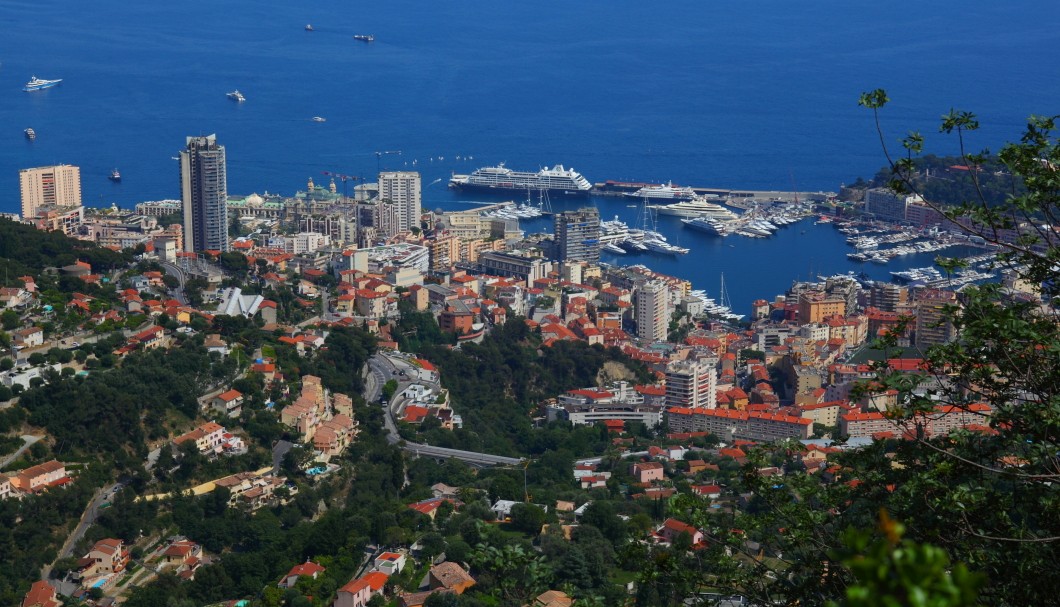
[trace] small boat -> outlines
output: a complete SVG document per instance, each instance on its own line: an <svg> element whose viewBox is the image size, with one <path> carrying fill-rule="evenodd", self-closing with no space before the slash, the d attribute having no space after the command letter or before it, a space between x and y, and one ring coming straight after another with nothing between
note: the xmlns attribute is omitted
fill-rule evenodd
<svg viewBox="0 0 1060 607"><path fill-rule="evenodd" d="M240 103L244 102L246 100L244 95L240 91L237 90L230 92L225 95L230 99L234 100Z"/></svg>
<svg viewBox="0 0 1060 607"><path fill-rule="evenodd" d="M370 43L375 40L374 35L355 35L352 37L356 40Z"/></svg>
<svg viewBox="0 0 1060 607"><path fill-rule="evenodd" d="M313 116L312 121L320 123L326 122L326 118L318 116Z"/></svg>
<svg viewBox="0 0 1060 607"><path fill-rule="evenodd" d="M108 178L109 179L114 182L120 182L122 178L121 177L120 173L117 168L113 169Z"/></svg>
<svg viewBox="0 0 1060 607"><path fill-rule="evenodd" d="M36 134L33 128L28 128L24 130L25 137L30 140L34 140L36 138Z"/></svg>
<svg viewBox="0 0 1060 607"><path fill-rule="evenodd" d="M51 80L39 79L35 76L32 76L30 81L23 87L23 91L29 92L41 90L53 87L60 83L62 79Z"/></svg>
<svg viewBox="0 0 1060 607"><path fill-rule="evenodd" d="M314 29L312 25L311 24L307 24L304 29L306 30L304 31L314 31Z"/></svg>

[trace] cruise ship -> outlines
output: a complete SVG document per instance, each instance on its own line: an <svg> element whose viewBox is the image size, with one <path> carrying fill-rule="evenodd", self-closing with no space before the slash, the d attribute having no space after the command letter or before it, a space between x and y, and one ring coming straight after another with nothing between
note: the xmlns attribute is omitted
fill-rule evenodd
<svg viewBox="0 0 1060 607"><path fill-rule="evenodd" d="M550 169L543 169L535 173L516 171L505 167L503 163L495 167L487 167L478 169L469 175L453 175L448 186L460 190L475 191L507 192L511 191L526 192L530 190L545 192L551 195L572 196L588 196L592 186L583 176L572 169L566 169L561 165L557 165Z"/></svg>
<svg viewBox="0 0 1060 607"><path fill-rule="evenodd" d="M50 80L38 79L36 76L32 76L31 80L23 87L23 91L30 92L50 88L62 82L62 79Z"/></svg>
<svg viewBox="0 0 1060 607"><path fill-rule="evenodd" d="M681 217L700 217L704 216L712 219L731 220L738 217L735 213L717 204L709 202L701 196L691 200L687 200L668 205L648 205L659 215L673 215Z"/></svg>
<svg viewBox="0 0 1060 607"><path fill-rule="evenodd" d="M664 185L652 185L643 187L634 192L625 194L628 196L633 197L652 199L683 200L689 200L694 198L698 195L689 187L674 186L671 181Z"/></svg>

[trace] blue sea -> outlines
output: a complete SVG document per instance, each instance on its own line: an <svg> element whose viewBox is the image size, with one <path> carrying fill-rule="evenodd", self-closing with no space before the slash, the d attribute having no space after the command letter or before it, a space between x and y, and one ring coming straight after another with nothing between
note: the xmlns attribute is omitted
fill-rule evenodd
<svg viewBox="0 0 1060 607"><path fill-rule="evenodd" d="M1060 4L969 0L959 4L755 1L585 2L350 2L202 1L155 3L0 0L0 211L18 211L18 168L58 163L80 165L85 204L131 206L139 201L179 197L176 156L186 136L215 133L227 149L230 193L293 192L324 171L369 178L380 168L420 170L424 176L426 208L466 208L467 197L446 190L448 175L500 162L525 170L562 162L594 181L621 179L754 189L835 190L841 183L872 175L884 162L870 112L856 106L858 93L882 86L894 100L882 116L888 144L911 130L924 131L933 152L953 153L955 141L935 134L939 115L954 107L976 111L984 127L971 138L974 150L1017 138L1027 115L1056 113L1060 90ZM793 278L858 269L842 257L848 250L831 228L803 223L769 240L711 239L664 218L661 230L693 251L681 260L633 259L688 278L714 293L722 271L736 306L783 291ZM25 94L20 87L33 76L64 81L51 90ZM605 217L633 212L617 199L595 200ZM872 273L931 263L928 255L867 269ZM235 88L247 95L242 105L224 97ZM124 177L119 185L106 180L116 166ZM353 40L354 34L374 34L371 45ZM39 135L31 144L21 134L29 126Z"/></svg>

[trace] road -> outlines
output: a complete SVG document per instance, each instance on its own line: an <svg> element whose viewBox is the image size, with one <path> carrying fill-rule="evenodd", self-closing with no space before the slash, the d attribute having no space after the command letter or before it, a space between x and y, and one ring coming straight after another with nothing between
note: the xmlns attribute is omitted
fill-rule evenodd
<svg viewBox="0 0 1060 607"><path fill-rule="evenodd" d="M161 262L161 265L167 274L175 277L179 282L177 289L172 289L172 296L182 305L186 305L187 301L184 290L186 278L185 271L175 264L167 262Z"/></svg>
<svg viewBox="0 0 1060 607"><path fill-rule="evenodd" d="M122 483L114 483L101 488L89 503L73 532L69 535L58 553L57 560L71 556L74 548L84 535L88 528L95 523L102 505L108 501L118 489L122 487ZM41 579L47 579L54 563L43 566L41 574Z"/></svg>
<svg viewBox="0 0 1060 607"><path fill-rule="evenodd" d="M0 470L3 469L20 456L35 443L43 438L42 436L26 435L19 437L23 440L24 444L13 453L5 457L0 463Z"/></svg>
<svg viewBox="0 0 1060 607"><path fill-rule="evenodd" d="M398 433L393 408L397 403L389 403L385 408L384 424L388 433L388 443L399 444L406 451L417 455L445 459L457 459L474 466L513 465L520 464L522 460L510 457L438 447L404 441ZM366 383L366 397L369 403L377 402L381 394L383 384L390 379L398 379L398 395L413 382L402 380L398 373L406 365L402 362L396 362L381 354L376 354L367 361L369 371Z"/></svg>

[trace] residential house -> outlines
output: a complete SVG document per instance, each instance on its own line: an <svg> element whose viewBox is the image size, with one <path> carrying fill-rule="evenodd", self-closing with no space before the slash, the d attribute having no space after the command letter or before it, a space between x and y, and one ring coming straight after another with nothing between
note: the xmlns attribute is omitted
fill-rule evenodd
<svg viewBox="0 0 1060 607"><path fill-rule="evenodd" d="M235 389L231 389L212 398L209 402L211 407L220 413L232 417L238 417L241 412L241 408L244 401L244 395Z"/></svg>
<svg viewBox="0 0 1060 607"><path fill-rule="evenodd" d="M225 428L214 422L208 422L189 432L177 437L173 441L178 447L186 443L190 442L194 444L199 452L205 454L213 453L217 454L221 453L225 441L224 436L226 432Z"/></svg>
<svg viewBox="0 0 1060 607"><path fill-rule="evenodd" d="M276 489L283 487L286 483L286 478L274 476L270 474L259 475L252 472L241 472L216 481L216 486L226 488L230 493L229 506L234 506L241 503L251 510L255 510L270 503L274 498ZM293 492L293 488L287 489Z"/></svg>
<svg viewBox="0 0 1060 607"><path fill-rule="evenodd" d="M456 499L440 497L436 497L420 501L409 505L409 508L426 515L433 520L436 516L437 510L442 504L448 502L456 509L464 504Z"/></svg>
<svg viewBox="0 0 1060 607"><path fill-rule="evenodd" d="M548 590L535 598L527 607L571 607L575 601L563 592L556 590Z"/></svg>
<svg viewBox="0 0 1060 607"><path fill-rule="evenodd" d="M294 587L300 577L307 577L311 579L315 579L327 569L308 560L306 562L295 566L283 577L277 585L280 588L286 589Z"/></svg>
<svg viewBox="0 0 1060 607"><path fill-rule="evenodd" d="M443 590L461 594L476 583L473 577L459 565L453 562L447 561L430 568L428 576L429 586L431 590Z"/></svg>
<svg viewBox="0 0 1060 607"><path fill-rule="evenodd" d="M662 481L665 477L665 473L663 465L658 462L639 462L632 465L631 470L631 475L634 476L639 483L650 483L656 481Z"/></svg>
<svg viewBox="0 0 1060 607"><path fill-rule="evenodd" d="M375 569L384 573L389 576L400 573L406 564L407 558L405 554L398 552L388 552L383 553L374 559L374 563Z"/></svg>
<svg viewBox="0 0 1060 607"><path fill-rule="evenodd" d="M517 501L499 499L499 500L490 507L496 516L497 520L502 521L510 519L512 510L515 506L521 503Z"/></svg>
<svg viewBox="0 0 1060 607"><path fill-rule="evenodd" d="M162 567L173 567L176 573L192 572L200 566L202 562L203 554L202 547L195 542L184 539L180 539L172 542L162 554Z"/></svg>
<svg viewBox="0 0 1060 607"><path fill-rule="evenodd" d="M21 603L21 607L62 607L62 602L58 597L55 590L47 581L41 580L34 582Z"/></svg>
<svg viewBox="0 0 1060 607"><path fill-rule="evenodd" d="M49 487L60 486L72 481L67 474L64 464L55 460L51 460L19 471L16 476L12 477L10 482L13 489L23 493L35 493Z"/></svg>
<svg viewBox="0 0 1060 607"><path fill-rule="evenodd" d="M163 328L158 326L153 326L137 334L130 339L130 344L138 344L144 349L152 349L162 347L167 347L169 343L169 339L165 334Z"/></svg>
<svg viewBox="0 0 1060 607"><path fill-rule="evenodd" d="M655 534L661 543L672 544L675 539L683 533L687 533L693 546L701 546L704 540L704 536L702 532L694 527L676 519L668 518L664 522L658 529Z"/></svg>
<svg viewBox="0 0 1060 607"><path fill-rule="evenodd" d="M12 340L14 345L23 348L31 348L43 345L44 341L44 336L43 329L39 327L28 327L28 328L17 330L12 333Z"/></svg>
<svg viewBox="0 0 1060 607"><path fill-rule="evenodd" d="M97 541L89 551L78 562L79 571L78 576L82 582L99 576L121 572L125 569L130 557L129 552L125 547L122 540L109 538Z"/></svg>
<svg viewBox="0 0 1060 607"><path fill-rule="evenodd" d="M6 499L14 495L10 477L0 472L0 500Z"/></svg>
<svg viewBox="0 0 1060 607"><path fill-rule="evenodd" d="M332 607L364 607L373 595L382 595L383 587L388 578L387 574L377 571L373 571L351 581L339 589L337 596Z"/></svg>

